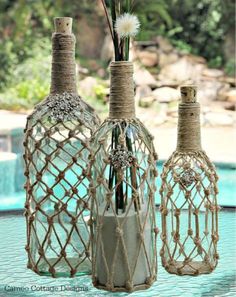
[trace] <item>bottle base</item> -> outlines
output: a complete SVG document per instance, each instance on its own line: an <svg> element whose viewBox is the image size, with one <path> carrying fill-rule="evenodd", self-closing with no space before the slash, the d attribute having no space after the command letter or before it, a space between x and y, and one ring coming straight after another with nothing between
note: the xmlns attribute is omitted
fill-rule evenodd
<svg viewBox="0 0 236 297"><path fill-rule="evenodd" d="M187 263L185 263L182 261L172 261L172 263L163 265L163 266L166 270L168 272L172 274L183 275L188 275L195 276L203 274L208 274L212 272L215 269L216 265L217 264L212 265L203 261L191 261Z"/></svg>
<svg viewBox="0 0 236 297"><path fill-rule="evenodd" d="M38 267L32 267L32 270L38 274L43 276L64 277L71 277L87 275L91 275L91 262L89 259L85 259L82 263L82 259L78 262L78 258L74 257L70 258L65 259L64 258L59 261L58 262L58 258L53 258L47 259L47 261L41 259L37 266ZM76 263L77 265L80 261L81 262L78 266L76 269Z"/></svg>

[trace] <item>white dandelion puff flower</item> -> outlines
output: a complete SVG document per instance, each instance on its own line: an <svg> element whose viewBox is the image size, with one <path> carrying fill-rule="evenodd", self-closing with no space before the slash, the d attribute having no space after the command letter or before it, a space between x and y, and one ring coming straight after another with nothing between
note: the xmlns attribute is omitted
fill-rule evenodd
<svg viewBox="0 0 236 297"><path fill-rule="evenodd" d="M137 16L129 14L130 13L125 13L117 18L115 25L115 29L120 38L130 37L134 37L139 32L140 24L139 20L138 20Z"/></svg>

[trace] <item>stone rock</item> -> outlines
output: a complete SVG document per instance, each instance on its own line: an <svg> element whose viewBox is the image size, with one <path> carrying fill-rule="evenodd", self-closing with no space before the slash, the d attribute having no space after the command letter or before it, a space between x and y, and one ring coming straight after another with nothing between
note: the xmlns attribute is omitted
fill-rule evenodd
<svg viewBox="0 0 236 297"><path fill-rule="evenodd" d="M226 101L227 99L227 94L230 89L230 85L226 83L222 83L222 84L221 88L219 88L217 96L217 100L222 101ZM217 78L217 82L219 82L218 80Z"/></svg>
<svg viewBox="0 0 236 297"><path fill-rule="evenodd" d="M88 67L90 70L91 71L96 71L101 67L97 60L91 59L89 59L88 62Z"/></svg>
<svg viewBox="0 0 236 297"><path fill-rule="evenodd" d="M224 112L209 112L204 115L205 124L208 124L213 126L217 125L222 126L231 126L233 125L235 120L231 114L228 114Z"/></svg>
<svg viewBox="0 0 236 297"><path fill-rule="evenodd" d="M167 115L170 116L174 117L178 117L178 102L176 101L175 103L177 104L172 105L168 104L167 107L168 107L167 110Z"/></svg>
<svg viewBox="0 0 236 297"><path fill-rule="evenodd" d="M110 34L107 34L104 39L103 45L101 49L101 60L105 62L109 62L113 57L114 56L113 49L113 44Z"/></svg>
<svg viewBox="0 0 236 297"><path fill-rule="evenodd" d="M79 82L79 88L81 92L84 96L94 96L95 94L95 90L94 92L95 87L97 84L97 80L94 78L90 76L87 77Z"/></svg>
<svg viewBox="0 0 236 297"><path fill-rule="evenodd" d="M157 36L159 37L156 37L156 41L159 47L162 51L167 53L173 51L173 47L169 41L167 41L169 40L161 36Z"/></svg>
<svg viewBox="0 0 236 297"><path fill-rule="evenodd" d="M135 96L135 100L138 101L141 99L141 98L150 96L152 93L152 89L147 85L140 85L142 86L137 86Z"/></svg>
<svg viewBox="0 0 236 297"><path fill-rule="evenodd" d="M189 80L193 80L195 82L199 81L201 77L201 74L203 70L206 66L205 65L200 63L196 64L192 59L187 56L184 56L176 62L172 64L163 67L159 75L159 80L166 79L170 79L177 82L181 83L185 82Z"/></svg>
<svg viewBox="0 0 236 297"><path fill-rule="evenodd" d="M150 122L150 126L154 125L155 126L159 126L163 124L167 121L167 117L162 115L157 115L153 120L153 121L151 124Z"/></svg>
<svg viewBox="0 0 236 297"><path fill-rule="evenodd" d="M211 69L207 68L203 70L202 75L205 76L212 78L215 78L213 79L218 78L224 76L224 72L222 70L216 69Z"/></svg>
<svg viewBox="0 0 236 297"><path fill-rule="evenodd" d="M234 103L228 102L224 102L224 109L232 111L236 111L236 104Z"/></svg>
<svg viewBox="0 0 236 297"><path fill-rule="evenodd" d="M224 84L217 80L205 80L198 83L198 93L197 91L199 101L203 104L208 104L213 101L220 100L222 100L222 97L219 92L220 92L221 89L224 88Z"/></svg>
<svg viewBox="0 0 236 297"><path fill-rule="evenodd" d="M106 76L106 72L104 68L101 68L97 70L97 74L100 78L104 78Z"/></svg>
<svg viewBox="0 0 236 297"><path fill-rule="evenodd" d="M146 85L151 87L155 87L157 84L157 82L153 75L146 69L139 66L135 64L134 65L134 80L136 85L138 86L142 85Z"/></svg>
<svg viewBox="0 0 236 297"><path fill-rule="evenodd" d="M175 63L179 58L178 54L176 53L165 53L161 52L159 55L159 60L158 64L161 68L169 64Z"/></svg>
<svg viewBox="0 0 236 297"><path fill-rule="evenodd" d="M177 88L179 87L179 83L170 79L164 79L162 80L158 80L157 83L156 87L158 88L162 87L166 87Z"/></svg>
<svg viewBox="0 0 236 297"><path fill-rule="evenodd" d="M179 100L180 96L180 92L177 90L173 88L167 87L164 87L156 89L152 92L152 96L159 102L164 103L168 103L170 102Z"/></svg>
<svg viewBox="0 0 236 297"><path fill-rule="evenodd" d="M149 52L156 53L157 53L157 49L156 45L152 45L145 47L145 50Z"/></svg>
<svg viewBox="0 0 236 297"><path fill-rule="evenodd" d="M82 56L95 59L99 59L101 55L101 48L102 48L105 36L103 19L103 15L101 15L97 12L98 6L94 5L92 14L92 18L93 26L91 26L91 21L92 20L88 19L87 15L80 14L79 21L80 22L75 22L75 25L77 25L77 40L79 41L77 46L78 46L81 57Z"/></svg>
<svg viewBox="0 0 236 297"><path fill-rule="evenodd" d="M225 77L220 77L218 80L220 81L228 84L232 87L236 87L236 79L233 77L223 76Z"/></svg>
<svg viewBox="0 0 236 297"><path fill-rule="evenodd" d="M226 98L227 101L230 102L236 103L236 89L232 89L230 90L225 94Z"/></svg>
<svg viewBox="0 0 236 297"><path fill-rule="evenodd" d="M78 74L87 75L88 75L89 71L87 68L83 67L79 64L77 64L77 70Z"/></svg>
<svg viewBox="0 0 236 297"><path fill-rule="evenodd" d="M138 57L142 65L144 65L146 67L153 67L157 65L158 63L158 57L157 52L150 52L146 50L144 51L142 51L138 52Z"/></svg>
<svg viewBox="0 0 236 297"><path fill-rule="evenodd" d="M143 97L139 99L139 106L145 108L151 107L153 104L155 100L152 96L147 96L149 97Z"/></svg>
<svg viewBox="0 0 236 297"><path fill-rule="evenodd" d="M197 63L201 64L205 64L207 63L206 59L200 56L188 54L187 56L189 60L190 59L193 63L199 64Z"/></svg>

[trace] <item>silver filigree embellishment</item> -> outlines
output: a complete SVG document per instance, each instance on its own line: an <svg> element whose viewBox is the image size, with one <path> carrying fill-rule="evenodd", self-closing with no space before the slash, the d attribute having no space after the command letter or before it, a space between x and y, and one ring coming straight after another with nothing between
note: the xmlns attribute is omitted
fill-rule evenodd
<svg viewBox="0 0 236 297"><path fill-rule="evenodd" d="M111 150L111 151L109 154L109 159L111 163L114 167L116 169L125 169L126 167L130 167L134 161L135 158L134 158L133 154L124 147L120 145L118 145L116 149Z"/></svg>
<svg viewBox="0 0 236 297"><path fill-rule="evenodd" d="M75 99L75 98L72 94L65 92L62 94L49 95L47 105L50 109L50 115L51 119L58 121L65 121L75 119L77 118L76 113L78 109L79 101Z"/></svg>
<svg viewBox="0 0 236 297"><path fill-rule="evenodd" d="M189 169L185 171L182 175L180 179L180 181L183 185L187 187L191 186L191 185L195 180L195 175L193 171Z"/></svg>

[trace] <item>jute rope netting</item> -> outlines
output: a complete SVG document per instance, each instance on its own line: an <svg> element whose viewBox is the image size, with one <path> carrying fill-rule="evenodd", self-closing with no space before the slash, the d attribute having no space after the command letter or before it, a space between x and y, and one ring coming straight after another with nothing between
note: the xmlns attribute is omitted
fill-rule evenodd
<svg viewBox="0 0 236 297"><path fill-rule="evenodd" d="M91 214L92 260L92 271L93 283L97 288L112 291L130 291L149 288L156 278L157 269L156 252L156 237L158 232L155 221L155 208L154 199L156 188L155 183L157 175L156 163L157 157L153 145L151 136L140 121L135 118L133 79L133 64L128 62L112 62L111 67L111 81L110 112L109 116L95 133L91 140L91 145L94 150L90 160L91 170L91 177L90 192L92 197Z"/></svg>
<svg viewBox="0 0 236 297"><path fill-rule="evenodd" d="M94 113L93 109L84 102L77 93L74 52L75 48L75 38L71 31L72 18L55 18L56 31L52 37L52 47L53 51L51 92L49 96L35 108L32 114L28 117L25 132L25 175L27 180L25 186L27 194L25 206L25 211L27 226L27 239L26 250L28 254L28 267L39 274L48 274L54 277L62 275L73 276L77 273L86 273L91 272L90 245L90 235L87 223L90 206L88 191L89 184L87 174L88 158L91 152L89 141L92 133L99 124L99 120Z"/></svg>
<svg viewBox="0 0 236 297"><path fill-rule="evenodd" d="M163 243L160 254L162 259L162 264L168 272L180 275L197 275L205 273L209 273L216 267L219 256L217 252L218 230L218 215L219 207L217 204L217 196L218 192L217 183L218 177L215 171L215 168L201 147L200 126L200 108L199 103L196 103L196 88L192 86L181 87L182 101L179 106L178 135L178 142L176 150L164 165L163 171L161 175L162 182L160 190L161 197L162 231L161 238Z"/></svg>

